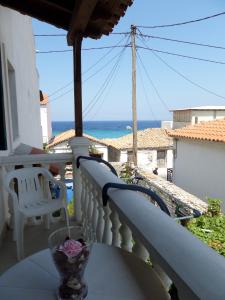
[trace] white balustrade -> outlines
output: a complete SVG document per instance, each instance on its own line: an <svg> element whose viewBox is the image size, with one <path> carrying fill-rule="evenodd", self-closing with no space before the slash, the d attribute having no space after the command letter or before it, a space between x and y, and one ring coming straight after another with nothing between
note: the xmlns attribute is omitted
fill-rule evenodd
<svg viewBox="0 0 225 300"><path fill-rule="evenodd" d="M104 213L104 228L102 242L106 244L111 245L112 243L112 235L111 226L112 226L110 218L111 213L111 209L110 209L109 205L107 205L103 207Z"/></svg>
<svg viewBox="0 0 225 300"><path fill-rule="evenodd" d="M131 251L145 261L149 258L156 273L168 291L172 281L177 289L180 299L223 299L225 296L225 288L224 281L225 267L224 258L211 249L191 234L188 230L177 224L174 220L148 201L141 193L131 191L109 188L107 192L109 199L107 206L103 208L101 191L104 185L109 182L116 183L124 183L109 171L105 166L93 161L81 160L80 170L86 180L92 184L95 193L93 209L93 213L97 209L98 213L97 220L96 233L98 242L112 243L112 245ZM111 230L112 237L108 234ZM96 215L92 219L96 221Z"/></svg>
<svg viewBox="0 0 225 300"><path fill-rule="evenodd" d="M132 242L132 233L130 229L127 224L120 219L121 225L120 229L121 239L121 248L127 251L131 252L132 250L133 245Z"/></svg>
<svg viewBox="0 0 225 300"><path fill-rule="evenodd" d="M119 216L116 210L111 207L113 206L110 206L112 211L111 215L112 229L111 227L112 233L112 245L118 247L120 247L121 243L121 239L120 232L119 230L121 225L120 221Z"/></svg>
<svg viewBox="0 0 225 300"><path fill-rule="evenodd" d="M96 237L98 242L102 242L103 235L104 229L104 212L102 204L101 190L98 190L97 192L98 212L98 218L96 232Z"/></svg>
<svg viewBox="0 0 225 300"><path fill-rule="evenodd" d="M132 250L132 252L142 259L142 260L146 261L148 260L150 255L149 254L149 253L144 246L139 240L134 237L133 236L134 240L134 244Z"/></svg>

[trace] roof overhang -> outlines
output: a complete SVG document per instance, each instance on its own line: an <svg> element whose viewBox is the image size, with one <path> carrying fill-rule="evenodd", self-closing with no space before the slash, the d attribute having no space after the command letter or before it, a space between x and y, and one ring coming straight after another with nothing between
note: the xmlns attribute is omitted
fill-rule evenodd
<svg viewBox="0 0 225 300"><path fill-rule="evenodd" d="M59 0L0 0L0 5L2 5L15 10L21 13L45 22L67 31L68 31L67 39L69 45L73 45L76 34L80 34L84 37L89 37L94 39L98 39L103 35L108 35L124 14L128 6L132 5L133 0L117 0L113 1L99 0L67 0L65 1Z"/></svg>

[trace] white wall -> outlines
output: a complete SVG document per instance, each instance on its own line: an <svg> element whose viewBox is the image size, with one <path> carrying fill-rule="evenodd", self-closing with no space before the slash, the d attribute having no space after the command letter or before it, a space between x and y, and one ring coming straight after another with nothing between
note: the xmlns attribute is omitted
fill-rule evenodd
<svg viewBox="0 0 225 300"><path fill-rule="evenodd" d="M174 183L185 190L195 195L205 201L207 197L220 198L224 200L225 198L225 143L198 141L181 139L177 141L176 157L174 160ZM225 202L223 202L223 208L225 212Z"/></svg>
<svg viewBox="0 0 225 300"><path fill-rule="evenodd" d="M167 150L167 168L173 168L173 150Z"/></svg>
<svg viewBox="0 0 225 300"><path fill-rule="evenodd" d="M6 108L7 127L8 131L8 139L12 138L11 117L11 109L9 103L9 88L7 70L8 61L15 71L16 88L18 115L19 137L15 142L8 141L10 152L21 142L37 147L42 147L42 142L40 120L39 92L38 77L35 58L35 46L32 28L31 18L28 17L9 9L0 6L0 42L4 47L4 65L5 71L3 75L4 85L4 96L8 104L8 108Z"/></svg>
<svg viewBox="0 0 225 300"><path fill-rule="evenodd" d="M107 161L108 161L108 147L100 144L96 144L95 142L95 148L96 148L98 152L103 153L103 157L102 158Z"/></svg>
<svg viewBox="0 0 225 300"><path fill-rule="evenodd" d="M210 121L216 119L221 119L225 117L225 110L198 110L191 110L190 115L191 113L190 119L185 121L173 121L173 129L175 129L187 126L188 125L195 124L195 119L197 116L197 123L199 123L203 121ZM180 113L186 113L181 111L182 112L176 112L177 116ZM188 112L187 113L188 115Z"/></svg>
<svg viewBox="0 0 225 300"><path fill-rule="evenodd" d="M8 151L0 151L0 155L8 155L20 142L37 147L42 147L42 140L40 118L39 90L37 69L36 71L35 51L34 36L33 38L31 18L25 16L9 9L0 6L0 43L2 58L3 84L5 108ZM13 141L12 124L12 109L13 103L10 103L10 88L8 75L9 71L8 66L10 65L15 73L16 92L16 98L11 99L17 102L18 128L19 137ZM4 194L2 182L1 181L0 190L0 235L6 220L6 215L4 212L7 206L4 202Z"/></svg>
<svg viewBox="0 0 225 300"><path fill-rule="evenodd" d="M43 143L48 143L52 136L52 132L51 119L50 105L48 104L46 105L41 105L40 108L41 125L42 129L42 135Z"/></svg>

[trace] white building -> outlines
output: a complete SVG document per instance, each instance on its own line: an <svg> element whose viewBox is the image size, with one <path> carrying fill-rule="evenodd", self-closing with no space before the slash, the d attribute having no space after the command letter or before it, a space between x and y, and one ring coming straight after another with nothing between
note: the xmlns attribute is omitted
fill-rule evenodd
<svg viewBox="0 0 225 300"><path fill-rule="evenodd" d="M208 121L216 119L220 119L225 117L225 106L202 106L198 107L187 108L172 110L173 114L173 129L175 129L183 127L189 125L197 124L203 121Z"/></svg>
<svg viewBox="0 0 225 300"><path fill-rule="evenodd" d="M47 146L47 148L50 152L55 153L59 153L72 152L72 151L69 145L69 141L73 138L75 137L75 129L71 129L64 132L63 132L56 136L52 138ZM104 160L108 161L108 148L101 140L89 135L85 134L83 134L83 136L89 139L91 143L90 153L91 152L95 152L99 154Z"/></svg>
<svg viewBox="0 0 225 300"><path fill-rule="evenodd" d="M0 6L0 157L10 155L20 142L36 147L41 148L42 144L40 117L38 74L36 68L34 35L33 37L31 18L9 9ZM2 232L7 215L7 205L2 201L0 201L0 233ZM0 190L0 199L4 199L4 192L2 188ZM0 182L0 186L3 187L3 178L1 175Z"/></svg>
<svg viewBox="0 0 225 300"><path fill-rule="evenodd" d="M42 133L43 143L45 144L49 143L50 140L52 136L52 132L51 115L50 104L49 102L48 95L44 93L43 95L41 91L40 92L40 111L41 121Z"/></svg>
<svg viewBox="0 0 225 300"><path fill-rule="evenodd" d="M167 134L166 129L156 128L148 128L137 133L138 150L137 155L138 166L142 168L146 169L150 171L154 170L156 167L159 168L159 175L166 175L167 168L173 168L173 140ZM133 134L129 134L120 138L108 139L101 140L109 147L108 152L108 160L112 162L128 162L133 160L133 152L132 148L133 144Z"/></svg>
<svg viewBox="0 0 225 300"><path fill-rule="evenodd" d="M0 58L1 63L0 68L0 126L0 155L6 155L13 152L13 150L20 142L37 147L42 147L41 129L40 122L39 92L38 75L36 67L35 54L35 46L32 28L31 18L23 15L7 8L0 7Z"/></svg>
<svg viewBox="0 0 225 300"><path fill-rule="evenodd" d="M223 200L222 208L225 212L225 119L221 119L202 123L171 131L170 136L175 138L174 174L173 178L176 185L193 194L205 201L208 197L215 198L219 198Z"/></svg>

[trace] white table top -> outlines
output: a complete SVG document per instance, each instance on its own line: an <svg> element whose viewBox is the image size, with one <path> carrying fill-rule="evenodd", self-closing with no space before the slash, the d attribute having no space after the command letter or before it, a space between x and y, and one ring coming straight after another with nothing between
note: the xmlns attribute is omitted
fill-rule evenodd
<svg viewBox="0 0 225 300"><path fill-rule="evenodd" d="M169 299L168 295L165 291L160 281L157 277L152 269L137 257L121 249L101 244L94 244L91 253L85 273L85 277L88 284L88 295L87 300L148 300L152 299L157 300ZM0 300L9 300L13 299L20 300L56 300L56 291L59 284L59 277L51 257L50 251L46 249L35 254L25 259L14 266L4 273L0 278Z"/></svg>

